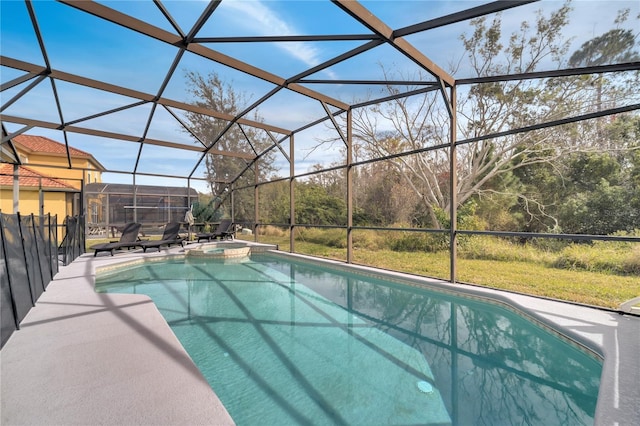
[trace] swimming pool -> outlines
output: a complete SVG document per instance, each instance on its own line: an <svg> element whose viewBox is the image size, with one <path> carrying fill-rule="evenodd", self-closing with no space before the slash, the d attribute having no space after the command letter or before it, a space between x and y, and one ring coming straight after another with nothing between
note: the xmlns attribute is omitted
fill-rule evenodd
<svg viewBox="0 0 640 426"><path fill-rule="evenodd" d="M384 281L375 275L350 272L345 268L329 269L318 264L289 260L282 256L262 254L231 261L189 258L143 264L96 277L97 291L139 293L149 295L238 425L327 424L375 425L380 424L593 424L602 364L597 357L538 324L533 323L501 305L394 281Z"/></svg>

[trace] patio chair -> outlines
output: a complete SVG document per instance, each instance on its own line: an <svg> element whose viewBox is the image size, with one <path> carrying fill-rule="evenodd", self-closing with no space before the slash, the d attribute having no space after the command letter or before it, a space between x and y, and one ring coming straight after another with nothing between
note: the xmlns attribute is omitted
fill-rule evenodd
<svg viewBox="0 0 640 426"><path fill-rule="evenodd" d="M178 222L171 222L166 225L162 236L160 240L156 240L142 241L138 245L142 247L144 253L149 248L157 248L159 252L162 245L166 245L169 247L173 244L182 244L184 240L180 237L179 232L181 224Z"/></svg>
<svg viewBox="0 0 640 426"><path fill-rule="evenodd" d="M141 223L127 223L124 227L119 241L113 241L106 243L97 244L89 248L94 250L94 258L100 252L105 251L109 251L113 257L114 249L129 248L127 249L134 248L141 244L138 235L141 227Z"/></svg>
<svg viewBox="0 0 640 426"><path fill-rule="evenodd" d="M229 239L233 239L233 230L232 223L231 219L223 219L219 224L214 232L208 233L200 233L196 234L197 241L205 240L210 241L215 239L220 238L220 240Z"/></svg>

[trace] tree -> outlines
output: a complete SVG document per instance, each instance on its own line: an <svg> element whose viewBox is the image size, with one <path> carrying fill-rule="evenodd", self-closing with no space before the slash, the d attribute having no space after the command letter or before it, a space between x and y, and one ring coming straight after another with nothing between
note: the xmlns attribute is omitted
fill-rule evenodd
<svg viewBox="0 0 640 426"><path fill-rule="evenodd" d="M571 153L622 149L612 141L601 136L591 123L581 122L485 139L458 145L457 202L459 207L473 199L478 199L480 213L483 200L508 200L509 211L517 216L515 221L500 220L504 226L540 224L543 230L557 229L558 219L552 216L554 200L531 186L522 185L517 170L527 168L529 174L536 174L536 168L555 174L563 172L563 162ZM450 209L449 182L449 120L439 92L430 92L425 94L399 98L377 105L353 110L353 137L358 150L367 158L378 158L413 151L422 153L395 157L388 162L403 179L406 187L411 189L432 226L441 228L443 220L438 219L439 211L448 214ZM457 140L469 140L597 110L591 98L593 80L588 76L562 78L513 80L470 85L459 88L457 110L458 121ZM463 34L461 38L473 74L479 77L532 72L567 67L563 59L571 42L563 36L563 28L567 25L570 7L567 3L549 14L537 13L533 22L523 21L518 32L503 38L501 16L497 13L494 18L481 17L470 21L473 30L471 34ZM623 78L602 79L599 105L613 106L638 94L632 80L627 73ZM633 57L632 46L627 42L628 32L609 32L607 38L612 45L617 34L623 38L619 43L620 51L612 58ZM399 90L397 85L387 84L384 95L396 95ZM390 71L383 70L387 81L401 80ZM412 79L428 80L427 76L419 74ZM406 87L407 93L419 87Z"/></svg>
<svg viewBox="0 0 640 426"><path fill-rule="evenodd" d="M615 21L617 27L582 44L581 47L572 54L569 60L569 65L575 67L584 66L588 67L616 63L621 63L637 61L640 57L635 49L636 40L632 30L620 28L620 24L624 23L628 18L630 9L619 10L618 16Z"/></svg>
<svg viewBox="0 0 640 426"><path fill-rule="evenodd" d="M580 48L573 53L569 60L569 66L575 67L584 66L593 66L638 61L640 56L635 49L636 37L631 29L624 29L619 26L628 19L629 9L620 10L615 21L616 27L582 44ZM597 111L602 111L606 106L615 107L616 98L624 97L624 87L630 87L624 84L620 85L623 90L618 90L618 96L609 96L608 100L603 94L606 82L602 74L598 74L586 77L587 81L585 87L595 91L595 98L593 102ZM598 138L602 135L603 120L599 119L595 121Z"/></svg>
<svg viewBox="0 0 640 426"><path fill-rule="evenodd" d="M215 150L233 152L254 156L263 152L271 145L270 140L265 132L256 128L235 124L224 132L230 122L209 116L186 111L186 116L190 129L202 143L208 146L214 145ZM214 72L205 77L196 72L188 71L186 75L189 84L188 91L193 97L196 106L232 116L237 116L248 102L245 94L236 92L231 84L223 82L218 75ZM228 194L232 183L237 187L252 185L255 181L255 168L246 159L210 153L205 157L206 175L213 196L229 203ZM236 196L236 218L242 220L252 217L253 196L247 191L240 191ZM267 152L259 163L258 180L264 180L273 172L273 152ZM263 121L256 111L252 118L259 123Z"/></svg>
<svg viewBox="0 0 640 426"><path fill-rule="evenodd" d="M434 92L423 95L400 98L381 104L354 111L353 135L362 150L372 158L395 154L410 150L420 150L447 145L449 140L448 118L439 93ZM500 13L489 23L485 17L472 20L473 34L461 36L473 73L479 76L532 72L548 58L557 58L566 51L568 44L561 36L570 8L565 5L545 18L540 12L536 17L535 31L531 32L531 25L526 21L522 23L520 32L512 34L505 46L502 41L501 18ZM461 93L458 109L460 132L464 139L481 136L546 120L553 112L540 107L542 93L541 83L530 80L520 80L515 82L474 85L465 93ZM534 141L529 135L515 135L463 145L458 148L458 204L462 205L472 197L492 193L496 190L488 188L487 183L502 174L507 174L531 161L542 161L539 155L533 155L548 147L553 131L539 133ZM390 162L413 191L434 227L441 227L437 212L449 212L449 151L445 148L430 150L421 154L399 157ZM388 94L397 93L397 87L389 85L385 88ZM383 70L388 80L397 80L390 72ZM427 80L426 76L419 74L418 79ZM512 161L518 155L521 161ZM407 91L417 88L408 86Z"/></svg>
<svg viewBox="0 0 640 426"><path fill-rule="evenodd" d="M259 205L261 214L260 219L262 223L283 224L288 224L290 215L290 205L289 182L281 180L260 186Z"/></svg>
<svg viewBox="0 0 640 426"><path fill-rule="evenodd" d="M563 230L570 233L609 234L619 231L630 232L640 227L640 166L640 117L622 116L603 128L603 133L618 146L625 146L629 148L618 151L591 153L576 153L568 158L566 164L567 168L564 192L565 203L559 207L558 216Z"/></svg>
<svg viewBox="0 0 640 426"><path fill-rule="evenodd" d="M616 150L575 151L554 164L542 163L520 168L515 172L519 180L524 187L523 191L533 194L530 198L539 200L544 209L544 214L537 217L529 216L525 230L539 232L549 229L571 233L608 234L618 231L630 231L640 227L640 183L637 179L640 171L640 117L629 114L612 117L611 122L602 128L602 137L607 140L609 145L620 148Z"/></svg>
<svg viewBox="0 0 640 426"><path fill-rule="evenodd" d="M222 212L219 206L222 200L218 197L213 198L204 196L200 198L197 202L193 203L192 209L192 213L196 222L215 222L220 220L222 216Z"/></svg>
<svg viewBox="0 0 640 426"><path fill-rule="evenodd" d="M638 213L632 209L627 201L625 187L610 185L606 179L602 179L590 192L581 192L572 195L563 206L561 213L564 232L588 234L611 234L618 231L633 231L632 223L638 224Z"/></svg>
<svg viewBox="0 0 640 426"><path fill-rule="evenodd" d="M346 203L344 197L336 197L330 194L321 186L317 184L306 182L301 182L296 184L295 188L296 210L296 223L300 224L319 225L346 225Z"/></svg>

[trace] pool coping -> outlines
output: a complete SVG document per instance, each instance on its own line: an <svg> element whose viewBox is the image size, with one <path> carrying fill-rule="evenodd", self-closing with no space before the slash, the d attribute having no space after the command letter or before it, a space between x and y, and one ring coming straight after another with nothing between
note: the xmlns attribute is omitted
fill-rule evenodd
<svg viewBox="0 0 640 426"><path fill-rule="evenodd" d="M0 393L2 400L0 423L4 425L23 424L234 424L227 411L201 375L148 296L96 293L94 289L96 270L129 261L156 261L169 255L182 256L184 248L175 247L145 254L138 249L111 256L93 257L92 253L85 254L60 271L0 352L1 374ZM326 263L339 267L354 268L360 272L395 277L453 292L471 293L477 297L495 299L509 304L545 325L561 331L604 358L603 369L595 421L595 425L640 424L640 385L640 318L568 303L462 284L452 284L444 281L290 253L273 252L306 261Z"/></svg>

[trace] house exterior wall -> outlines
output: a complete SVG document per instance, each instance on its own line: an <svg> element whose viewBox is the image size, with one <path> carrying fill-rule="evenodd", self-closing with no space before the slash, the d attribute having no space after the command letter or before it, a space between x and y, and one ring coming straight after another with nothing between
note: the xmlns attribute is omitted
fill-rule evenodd
<svg viewBox="0 0 640 426"><path fill-rule="evenodd" d="M31 153L28 157L27 165L32 169L45 175L53 177L79 190L81 189L82 181L86 183L102 183L101 172L95 169L91 162L83 158L72 157L72 164L74 168L69 170L67 157L57 156L51 154L47 155ZM50 165L55 167L48 167L42 164ZM24 152L19 154L27 156ZM82 170L86 168L92 170Z"/></svg>
<svg viewBox="0 0 640 426"><path fill-rule="evenodd" d="M48 192L43 189L44 214L48 213L52 216L57 215L58 219L58 223L62 223L65 217L71 214L72 208L73 193L62 192L58 191L54 192ZM40 215L40 192L38 188L30 187L21 187L18 206L18 212L24 216L31 214ZM13 208L13 188L0 187L0 211L7 213L14 213Z"/></svg>
<svg viewBox="0 0 640 426"><path fill-rule="evenodd" d="M90 154L71 147L66 148L63 144L42 136L20 135L14 138L14 145L21 163L19 192L18 197L18 211L14 209L13 177L7 177L14 174L6 167L2 167L3 174L0 178L0 208L3 212L10 213L18 212L22 215L48 213L58 216L58 222L62 223L66 216L80 213L81 204L80 193L84 184L102 181L101 171L105 168ZM71 154L72 168L69 168L69 161L67 153Z"/></svg>

